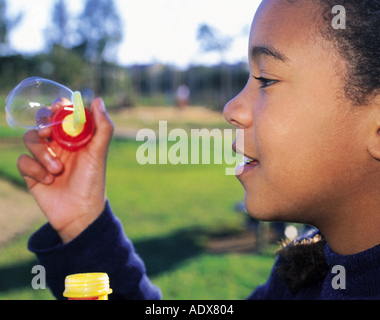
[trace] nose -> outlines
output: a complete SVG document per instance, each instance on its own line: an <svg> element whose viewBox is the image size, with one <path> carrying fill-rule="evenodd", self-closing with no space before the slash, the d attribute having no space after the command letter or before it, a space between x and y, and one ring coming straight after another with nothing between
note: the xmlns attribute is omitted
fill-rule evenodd
<svg viewBox="0 0 380 320"><path fill-rule="evenodd" d="M239 129L245 129L253 125L253 109L254 103L253 98L249 93L249 83L237 96L227 103L224 109L224 116L227 121Z"/></svg>

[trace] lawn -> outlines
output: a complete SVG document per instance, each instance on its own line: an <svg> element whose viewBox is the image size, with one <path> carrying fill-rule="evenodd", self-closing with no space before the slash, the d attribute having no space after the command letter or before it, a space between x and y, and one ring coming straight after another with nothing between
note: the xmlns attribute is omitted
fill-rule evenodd
<svg viewBox="0 0 380 320"><path fill-rule="evenodd" d="M234 205L243 198L243 190L235 177L224 175L226 165L139 165L136 160L136 151L142 143L131 140L114 139L110 147L107 176L107 192L113 211L121 220L128 237L132 239L137 251L145 262L148 274L154 284L161 288L164 299L246 299L255 288L265 282L275 259L271 254L263 255L248 253L227 252L222 254L216 254L207 249L208 240L227 234L235 235L246 231L244 225L244 215L234 212ZM33 277L31 270L36 263L34 256L26 250L26 246L29 235L45 221L41 216L41 221L30 227L30 231L18 237L0 249L0 299L53 299L48 290L33 291L30 284ZM16 142L1 148L0 175L18 185L23 185L15 167L15 162L19 154L26 151ZM0 121L0 137L6 137L7 142L21 139L20 132L10 132Z"/></svg>

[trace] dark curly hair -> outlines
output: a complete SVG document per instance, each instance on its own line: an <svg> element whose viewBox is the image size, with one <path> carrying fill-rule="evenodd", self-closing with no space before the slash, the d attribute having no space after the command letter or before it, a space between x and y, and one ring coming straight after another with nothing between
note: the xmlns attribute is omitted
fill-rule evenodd
<svg viewBox="0 0 380 320"><path fill-rule="evenodd" d="M344 78L345 84L344 90L345 96L349 99L356 105L363 105L376 95L380 93L380 0L304 0L319 4L317 14L322 22L320 30L323 37L332 43L346 63L347 71ZM331 10L338 5L343 6L346 12L346 24L345 29L336 29L332 27L332 22L335 15ZM288 0L289 4L299 2L299 0Z"/></svg>
<svg viewBox="0 0 380 320"><path fill-rule="evenodd" d="M380 93L380 0L318 0L322 5L324 13L323 15L325 24L322 33L326 39L333 41L341 56L345 59L347 67L347 72L345 82L345 90L346 96L356 104L364 104L375 95ZM332 8L337 5L343 6L346 12L346 29L334 29L332 26Z"/></svg>
<svg viewBox="0 0 380 320"><path fill-rule="evenodd" d="M282 247L277 252L279 259L276 267L276 271L279 277L284 281L291 293L296 294L299 292L312 286L316 286L321 283L329 271L329 267L327 264L325 257L325 252L326 242L321 234L317 233L298 239L291 243L283 242Z"/></svg>

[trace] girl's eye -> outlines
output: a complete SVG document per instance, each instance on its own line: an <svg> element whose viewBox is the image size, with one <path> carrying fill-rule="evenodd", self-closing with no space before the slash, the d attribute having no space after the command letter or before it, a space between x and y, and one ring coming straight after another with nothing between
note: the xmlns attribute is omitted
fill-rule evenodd
<svg viewBox="0 0 380 320"><path fill-rule="evenodd" d="M261 77L254 77L254 79L255 79L261 83L260 89L264 89L278 82L277 80L274 80Z"/></svg>

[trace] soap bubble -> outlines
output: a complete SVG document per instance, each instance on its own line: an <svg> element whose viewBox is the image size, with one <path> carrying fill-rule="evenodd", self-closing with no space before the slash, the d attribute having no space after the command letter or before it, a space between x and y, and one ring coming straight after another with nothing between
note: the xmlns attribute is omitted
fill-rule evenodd
<svg viewBox="0 0 380 320"><path fill-rule="evenodd" d="M37 77L33 77L24 80L11 91L6 101L6 116L8 124L12 127L20 127L28 129L36 129L51 126L57 123L52 122L51 113L51 106L59 99L66 99L72 101L73 91L62 85L53 81ZM72 111L73 109L73 104L71 103Z"/></svg>

